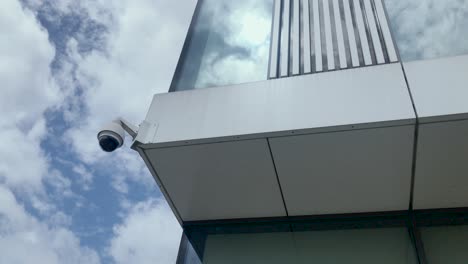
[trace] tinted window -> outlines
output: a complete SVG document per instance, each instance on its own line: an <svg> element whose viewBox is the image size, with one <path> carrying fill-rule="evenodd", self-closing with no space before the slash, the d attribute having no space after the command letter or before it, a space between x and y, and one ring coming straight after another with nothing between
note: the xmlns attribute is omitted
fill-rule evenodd
<svg viewBox="0 0 468 264"><path fill-rule="evenodd" d="M257 81L267 79L267 75L271 28L273 0L201 0L189 34L172 85L171 90L175 91L195 89Z"/></svg>

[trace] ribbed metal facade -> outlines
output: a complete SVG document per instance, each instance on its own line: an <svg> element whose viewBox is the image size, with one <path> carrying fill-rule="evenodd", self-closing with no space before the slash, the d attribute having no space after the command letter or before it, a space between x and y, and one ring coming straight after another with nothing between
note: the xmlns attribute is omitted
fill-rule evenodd
<svg viewBox="0 0 468 264"><path fill-rule="evenodd" d="M385 8L382 0L275 0L272 30L271 51L268 77L271 79L290 76L358 67L398 62L398 56L388 23Z"/></svg>

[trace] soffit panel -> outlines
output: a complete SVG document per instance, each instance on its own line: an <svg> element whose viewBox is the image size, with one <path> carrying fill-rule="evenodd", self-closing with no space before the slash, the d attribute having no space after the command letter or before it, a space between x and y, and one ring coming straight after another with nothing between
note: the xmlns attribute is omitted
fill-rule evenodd
<svg viewBox="0 0 468 264"><path fill-rule="evenodd" d="M266 139L240 141L176 147L151 149L146 151L150 161L169 196L180 215L183 221L211 220L245 218L273 217L286 216L285 210L270 153Z"/></svg>
<svg viewBox="0 0 468 264"><path fill-rule="evenodd" d="M382 128L295 136L269 139L288 213L293 216L306 215L353 213L385 211L408 210L410 198L412 155L414 132L414 126L398 126Z"/></svg>

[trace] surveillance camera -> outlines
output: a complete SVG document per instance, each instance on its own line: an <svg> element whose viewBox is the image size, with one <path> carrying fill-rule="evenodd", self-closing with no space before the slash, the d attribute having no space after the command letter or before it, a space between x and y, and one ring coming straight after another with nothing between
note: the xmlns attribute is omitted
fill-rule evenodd
<svg viewBox="0 0 468 264"><path fill-rule="evenodd" d="M125 131L134 139L136 138L138 132L138 128L127 121L125 119L119 118L105 125L100 131L97 136L101 149L107 152L112 152L123 145L125 137Z"/></svg>
<svg viewBox="0 0 468 264"><path fill-rule="evenodd" d="M123 145L125 136L125 132L123 127L121 126L120 121L116 120L105 125L98 134L97 139L98 137L99 144L102 150L106 152L112 152Z"/></svg>

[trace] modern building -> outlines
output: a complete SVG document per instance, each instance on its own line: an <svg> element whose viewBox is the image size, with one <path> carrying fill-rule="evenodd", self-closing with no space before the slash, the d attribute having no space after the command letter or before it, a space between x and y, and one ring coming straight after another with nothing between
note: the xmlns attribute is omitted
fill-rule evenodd
<svg viewBox="0 0 468 264"><path fill-rule="evenodd" d="M468 263L468 194L468 55L468 35L459 35L468 25L468 1L391 0L198 0L171 86L167 93L155 95L147 115L132 146L144 160L184 230L177 263L378 263L407 264ZM451 6L446 9L441 8L442 2Z"/></svg>

